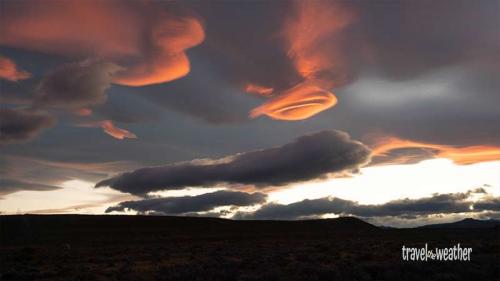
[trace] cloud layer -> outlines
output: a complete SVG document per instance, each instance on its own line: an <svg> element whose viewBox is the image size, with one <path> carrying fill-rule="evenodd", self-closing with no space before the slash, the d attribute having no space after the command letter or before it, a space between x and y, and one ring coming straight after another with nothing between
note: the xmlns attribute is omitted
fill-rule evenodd
<svg viewBox="0 0 500 281"><path fill-rule="evenodd" d="M121 191L141 195L152 191L172 189L181 189L191 186L212 186L219 183L244 184L260 187L284 185L293 182L315 179L322 177L329 173L342 172L355 170L369 162L371 153L369 149L361 143L351 139L347 133L334 130L330 130L303 136L288 144L272 148L242 153L215 160L195 160L190 162L176 163L164 166L143 168L108 179L101 181L95 187L108 186Z"/></svg>
<svg viewBox="0 0 500 281"><path fill-rule="evenodd" d="M483 194L486 192L482 189L477 189L462 193L436 194L430 197L425 197L417 199L402 199L390 201L386 203L378 205L366 205L360 204L354 201L346 200L340 198L328 197L310 200L305 200L285 205L272 203L263 206L259 209L252 213L241 213L236 215L236 218L253 219L297 219L315 217L319 217L326 214L350 215L367 218L376 217L384 217L388 216L395 217L415 218L421 216L425 216L438 214L469 213L487 211L500 212L500 198L489 195L482 197L479 201L472 200L471 195Z"/></svg>
<svg viewBox="0 0 500 281"><path fill-rule="evenodd" d="M175 215L198 212L202 212L209 211L217 207L226 206L249 206L264 203L266 199L267 195L260 193L249 193L223 190L210 193L194 196L172 197L156 198L133 201L120 202L117 206L106 208L106 213L116 211L133 210L139 213L148 213L152 212L157 213Z"/></svg>

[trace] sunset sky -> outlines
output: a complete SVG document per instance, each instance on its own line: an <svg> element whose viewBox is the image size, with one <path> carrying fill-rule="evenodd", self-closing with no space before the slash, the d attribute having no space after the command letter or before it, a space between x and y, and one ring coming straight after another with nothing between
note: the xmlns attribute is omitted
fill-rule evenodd
<svg viewBox="0 0 500 281"><path fill-rule="evenodd" d="M0 1L0 213L5 214L29 213L136 214L211 216L238 219L299 219L356 216L379 225L412 226L472 217L481 219L500 218L500 1L493 1L261 1L22 1Z"/></svg>

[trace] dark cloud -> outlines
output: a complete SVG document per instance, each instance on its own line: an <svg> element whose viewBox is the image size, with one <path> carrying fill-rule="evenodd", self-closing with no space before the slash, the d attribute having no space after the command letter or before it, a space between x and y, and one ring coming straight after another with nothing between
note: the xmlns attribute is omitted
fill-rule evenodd
<svg viewBox="0 0 500 281"><path fill-rule="evenodd" d="M34 103L36 106L60 108L71 110L95 106L104 103L107 98L105 91L111 86L111 75L120 69L116 64L100 61L87 60L82 62L66 64L58 68L43 79L38 87Z"/></svg>
<svg viewBox="0 0 500 281"><path fill-rule="evenodd" d="M316 179L330 173L355 170L369 162L370 158L370 150L360 142L351 139L347 133L334 130L330 130L303 136L288 144L282 146L266 149L242 153L215 160L195 160L190 162L176 163L164 166L143 168L108 179L102 181L96 184L96 187L109 186L115 189L133 194L143 194L153 191L171 189L181 189L188 186L210 186L219 183L227 183L248 184L262 187L283 185L293 182Z"/></svg>
<svg viewBox="0 0 500 281"><path fill-rule="evenodd" d="M56 122L54 117L46 113L41 111L22 109L16 109L4 108L0 110L0 144L5 144L21 142L30 140L42 132L42 130L53 126Z"/></svg>
<svg viewBox="0 0 500 281"><path fill-rule="evenodd" d="M271 203L263 206L253 213L237 213L234 218L239 219L268 219L291 220L312 217L330 213L346 213L345 211L351 208L356 202L345 200L338 198L331 198L327 197L313 200L306 199L302 201L286 205Z"/></svg>
<svg viewBox="0 0 500 281"><path fill-rule="evenodd" d="M255 219L298 219L308 217L315 217L327 214L352 215L365 218L390 216L395 217L408 218L439 214L445 214L490 211L500 211L500 198L489 195L484 196L478 201L471 200L470 196L473 194L484 194L484 189L475 189L464 193L434 194L433 196L416 199L402 199L390 201L386 203L378 205L364 205L353 201L330 197L308 200L308 199L287 205L275 204L271 204L265 205L256 211L248 214L242 213L237 214L234 218Z"/></svg>
<svg viewBox="0 0 500 281"><path fill-rule="evenodd" d="M488 199L479 201L473 204L474 208L475 209L480 210L484 210L495 211L500 212L500 197L489 197Z"/></svg>
<svg viewBox="0 0 500 281"><path fill-rule="evenodd" d="M116 206L110 207L106 209L106 213L114 211L124 211L125 209L138 211L140 213L171 214L176 215L197 212L209 211L217 207L224 206L249 206L265 202L267 196L262 193L249 193L224 190L195 196L171 197L146 199L142 200L121 202Z"/></svg>

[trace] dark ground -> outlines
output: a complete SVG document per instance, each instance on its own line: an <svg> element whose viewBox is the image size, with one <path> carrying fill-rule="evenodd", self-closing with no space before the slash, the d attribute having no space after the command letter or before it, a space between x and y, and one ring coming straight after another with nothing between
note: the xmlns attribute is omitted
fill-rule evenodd
<svg viewBox="0 0 500 281"><path fill-rule="evenodd" d="M500 280L500 229L441 229L437 228L409 229L381 229L353 218L289 222L279 221L236 221L206 218L190 218L139 216L99 216L57 215L43 216L23 215L19 216L0 216L0 280L202 280L390 280ZM411 262L401 260L401 245L421 247L426 243L431 247L449 247L459 243L464 247L473 247L471 261Z"/></svg>

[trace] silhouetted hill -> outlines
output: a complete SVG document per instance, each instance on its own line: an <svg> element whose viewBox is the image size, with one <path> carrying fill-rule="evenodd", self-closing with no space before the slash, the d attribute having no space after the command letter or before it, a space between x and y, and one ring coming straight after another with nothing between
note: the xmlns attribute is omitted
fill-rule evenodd
<svg viewBox="0 0 500 281"><path fill-rule="evenodd" d="M344 217L332 219L292 221L233 220L203 217L144 216L112 215L11 215L7 216L0 216L0 238L4 243L47 242L64 240L69 242L75 240L83 242L95 239L119 241L137 239L158 239L155 237L203 236L208 237L212 236L225 237L231 236L238 237L246 237L258 235L277 236L300 235L311 236L320 236L340 232L377 231L377 227L353 217Z"/></svg>
<svg viewBox="0 0 500 281"><path fill-rule="evenodd" d="M500 220L491 219L487 220L479 220L471 218L467 218L462 220L450 223L434 224L425 225L418 228L469 228L474 229L491 228L500 227Z"/></svg>
<svg viewBox="0 0 500 281"><path fill-rule="evenodd" d="M150 216L80 215L17 215L13 216L0 216L0 280L28 280L59 281L78 280L191 281L249 281L272 280L300 281L309 280L384 280L388 281L415 280L441 281L446 280L499 280L498 261L500 228L464 228L459 231L455 228L378 228L357 218L347 217L333 219L294 221L241 221L213 218ZM473 249L471 260L466 262L414 262L401 260L402 247L423 247L426 243L430 247L447 248L456 244Z"/></svg>

